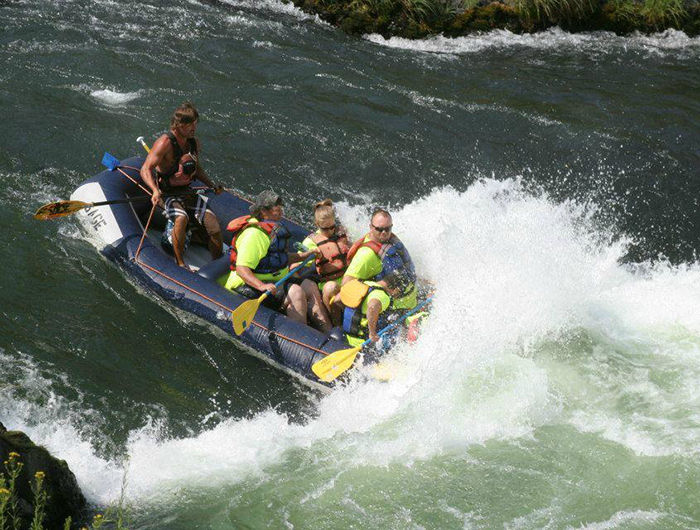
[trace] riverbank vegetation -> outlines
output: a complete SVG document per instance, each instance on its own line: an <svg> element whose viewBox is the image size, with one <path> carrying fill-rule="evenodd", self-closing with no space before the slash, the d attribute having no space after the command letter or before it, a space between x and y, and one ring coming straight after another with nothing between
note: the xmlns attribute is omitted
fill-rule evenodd
<svg viewBox="0 0 700 530"><path fill-rule="evenodd" d="M318 15L324 20L351 34L365 34L376 33L388 38L392 36L420 38L438 34L454 37L481 31L504 29L517 33L530 33L557 26L568 31L586 31L605 30L624 35L634 32L652 33L672 28L681 30L690 36L700 35L700 1L696 0L504 0L500 1L478 0L290 0L299 8Z"/></svg>
<svg viewBox="0 0 700 530"><path fill-rule="evenodd" d="M11 452L3 463L4 469L0 469L0 530L18 530L26 528L32 530L43 530L47 528L58 528L58 522L55 516L47 521L47 512L53 499L46 487L46 472L37 470L32 477L22 477L24 464L19 453ZM124 512L124 496L125 484L122 484L122 491L118 506L108 508L104 514L99 513L93 516L92 523L80 527L86 530L97 530L105 526L118 530L128 530L125 525ZM74 526L72 516L67 516L60 526L65 530L69 530ZM30 497L26 489L31 491Z"/></svg>

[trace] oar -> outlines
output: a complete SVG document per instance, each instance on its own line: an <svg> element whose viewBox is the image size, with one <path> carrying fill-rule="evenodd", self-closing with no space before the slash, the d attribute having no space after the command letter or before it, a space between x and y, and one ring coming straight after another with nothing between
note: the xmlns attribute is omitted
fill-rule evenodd
<svg viewBox="0 0 700 530"><path fill-rule="evenodd" d="M136 140L139 144L140 143L147 153L150 153L150 149L145 140L143 136L139 136Z"/></svg>
<svg viewBox="0 0 700 530"><path fill-rule="evenodd" d="M139 196L130 198L119 199L97 202L86 202L75 200L71 200L59 201L47 204L39 208L34 215L34 219L45 220L52 219L64 216L70 215L83 209L91 207L132 202L150 200L150 196Z"/></svg>
<svg viewBox="0 0 700 530"><path fill-rule="evenodd" d="M321 360L312 365L312 371L316 374L319 379L325 382L331 382L352 366L359 351L372 341L368 339L358 346L333 352ZM398 325L406 318L414 314L431 301L433 297L431 296L419 304L395 322L384 327L378 334L380 337L390 330Z"/></svg>
<svg viewBox="0 0 700 530"><path fill-rule="evenodd" d="M251 324L257 312L260 305L271 291L267 289L259 298L246 301L237 307L232 313L231 318L236 335L241 335ZM305 259L302 263L293 269L281 279L274 284L276 288L280 287L287 279L302 268L309 262L317 256L311 255Z"/></svg>
<svg viewBox="0 0 700 530"><path fill-rule="evenodd" d="M138 197L97 202L87 202L75 200L59 201L44 205L35 212L34 218L40 220L47 220L70 215L83 209L91 207L140 201L145 200L150 200L150 196L136 196ZM112 171L119 166L120 162L117 158L107 152L105 152L101 161L103 165Z"/></svg>
<svg viewBox="0 0 700 530"><path fill-rule="evenodd" d="M34 218L40 220L47 220L70 215L83 209L98 206L127 203L150 200L150 196L136 196L131 198L118 199L96 202L85 202L77 200L67 200L54 202L44 205L38 209L34 215ZM208 188L192 188L189 192L169 194L165 196L182 197L196 194L199 191L211 191L214 189Z"/></svg>
<svg viewBox="0 0 700 530"><path fill-rule="evenodd" d="M120 160L115 157L109 153L105 152L101 161L102 165L106 167L111 171L112 171L120 165Z"/></svg>

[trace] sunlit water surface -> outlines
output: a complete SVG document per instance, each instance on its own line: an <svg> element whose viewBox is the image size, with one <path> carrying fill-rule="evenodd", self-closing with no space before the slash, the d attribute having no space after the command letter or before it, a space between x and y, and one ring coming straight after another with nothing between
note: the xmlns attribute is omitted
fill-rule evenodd
<svg viewBox="0 0 700 530"><path fill-rule="evenodd" d="M3 281L0 291L0 422L25 432L68 463L96 510L117 502L123 487L133 528L697 528L700 524L700 266L697 262L700 141L700 41L673 31L653 36L575 35L556 30L528 37L499 32L453 40L437 38L416 42L372 36L354 39L282 2L249 0L220 3L25 0L2 4L0 98L6 117L0 156ZM343 221L355 237L366 229L368 210L377 203L392 208L395 229L410 249L421 275L436 284L436 302L419 341L391 352L396 377L389 383L370 381L360 370L347 385L325 396L242 352L210 328L139 290L89 245L74 218L39 224L29 214L45 202L66 198L84 178L99 171L103 151L122 157L138 154L137 135L151 142L166 128L171 109L188 98L203 112L199 132L211 178L248 196L269 185L285 195L288 215L308 223L311 204L327 195L336 200Z"/></svg>

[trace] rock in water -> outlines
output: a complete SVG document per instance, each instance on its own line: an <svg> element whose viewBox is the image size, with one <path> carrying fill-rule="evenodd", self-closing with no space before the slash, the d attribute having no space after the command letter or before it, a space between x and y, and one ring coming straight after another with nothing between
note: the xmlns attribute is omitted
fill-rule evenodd
<svg viewBox="0 0 700 530"><path fill-rule="evenodd" d="M4 462L8 460L11 452L19 453L19 461L24 464L16 484L16 491L19 499L18 506L20 515L22 519L22 527L29 527L33 514L34 495L31 488L36 472L41 471L45 473L44 488L48 496L43 524L44 528L62 528L66 518L71 517L73 521L80 520L86 508L86 501L77 483L75 476L70 470L66 462L54 457L44 448L33 443L27 435L19 431L8 431L0 422L0 461ZM3 465L1 471L7 473Z"/></svg>

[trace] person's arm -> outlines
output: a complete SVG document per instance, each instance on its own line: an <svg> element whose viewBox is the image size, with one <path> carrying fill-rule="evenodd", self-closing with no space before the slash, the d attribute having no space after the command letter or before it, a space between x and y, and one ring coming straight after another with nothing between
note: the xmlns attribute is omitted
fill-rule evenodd
<svg viewBox="0 0 700 530"><path fill-rule="evenodd" d="M161 136L154 144L140 170L140 175L143 181L152 191L151 201L153 205L157 205L161 198L161 192L157 182L153 175L155 168L163 161L168 149L170 148L167 136Z"/></svg>
<svg viewBox="0 0 700 530"><path fill-rule="evenodd" d="M317 247L306 251L292 252L288 253L289 264L291 264L303 261L309 257L313 255L320 256L322 251Z"/></svg>
<svg viewBox="0 0 700 530"><path fill-rule="evenodd" d="M255 276L251 268L237 264L236 268L236 272L241 279L248 285L252 287L261 291L265 291L270 290L273 294L276 290L275 283L265 283L263 282Z"/></svg>
<svg viewBox="0 0 700 530"><path fill-rule="evenodd" d="M296 246L299 251L307 250L311 250L318 249L318 246L310 236L307 236L302 242L300 246ZM306 264L309 268L314 266L314 262L310 262Z"/></svg>
<svg viewBox="0 0 700 530"><path fill-rule="evenodd" d="M367 304L367 313L366 315L368 323L368 330L369 338L374 344L379 340L379 336L377 334L377 326L379 315L382 309L382 304L380 300L376 299L370 299Z"/></svg>
<svg viewBox="0 0 700 530"><path fill-rule="evenodd" d="M355 256L348 266L345 272L341 282L341 287L351 281L358 279L357 272L358 266L353 266L356 262L357 254Z"/></svg>

